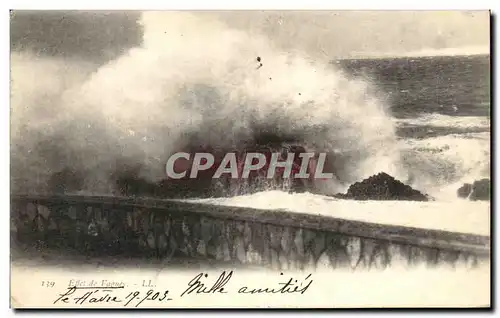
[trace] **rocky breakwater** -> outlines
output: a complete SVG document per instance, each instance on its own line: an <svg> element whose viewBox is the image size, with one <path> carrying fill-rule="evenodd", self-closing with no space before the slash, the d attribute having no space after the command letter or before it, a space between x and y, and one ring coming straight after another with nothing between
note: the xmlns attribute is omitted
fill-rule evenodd
<svg viewBox="0 0 500 318"><path fill-rule="evenodd" d="M472 183L473 184L466 183L461 187L457 191L457 196L461 198L468 199L474 201L481 200L486 201L490 200L491 193L490 186L491 188L491 183L490 179L485 178L485 179L478 180Z"/></svg>
<svg viewBox="0 0 500 318"><path fill-rule="evenodd" d="M399 181L386 173L382 172L372 176L360 182L357 182L351 185L345 194L340 193L333 196L342 199L365 200L396 200L419 201L428 201L433 199L427 195L422 193Z"/></svg>

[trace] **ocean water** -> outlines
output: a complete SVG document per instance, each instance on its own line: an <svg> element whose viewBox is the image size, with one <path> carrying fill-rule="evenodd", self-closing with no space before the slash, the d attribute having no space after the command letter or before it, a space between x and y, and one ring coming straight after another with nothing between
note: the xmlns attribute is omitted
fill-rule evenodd
<svg viewBox="0 0 500 318"><path fill-rule="evenodd" d="M444 210L442 203L450 203L449 209L454 209L459 201L455 192L462 183L490 176L490 93L489 56L472 56L349 60L335 61L334 57L323 60L314 59L305 52L286 52L274 46L272 39L230 28L221 23L188 13L143 13L140 22L143 28L142 44L101 65L82 59L63 57L44 57L27 52L13 51L11 57L11 184L14 192L49 192L52 175L67 169L79 177L70 193L109 194L116 189L116 176L135 171L139 177L154 183L165 178L165 163L169 156L187 144L202 144L229 149L265 132L284 137L291 136L316 151L331 151L337 156L334 165L335 178L323 190L330 194L345 191L350 184L382 171L436 198L436 207L428 203L410 203L421 209ZM482 234L489 219L489 203L473 203L462 205L480 215L478 229ZM303 207L308 195L317 200L314 194L304 193L278 198L291 206ZM408 208L408 203L386 205L394 214ZM278 195L275 190L255 194L270 202ZM228 198L224 204L230 204L248 196ZM339 202L323 197L334 209ZM352 202L352 210L368 210ZM447 222L443 217L437 217L442 226ZM373 208L380 211L383 207L374 203ZM255 60L260 56L262 66Z"/></svg>
<svg viewBox="0 0 500 318"><path fill-rule="evenodd" d="M454 117L484 117L489 118L490 112L490 55L482 55L458 56L412 57L406 57L379 59L342 60L333 62L355 76L367 78L374 84L381 89L384 95L390 98L391 110L393 116L401 119L406 118L411 119L428 114L436 114Z"/></svg>

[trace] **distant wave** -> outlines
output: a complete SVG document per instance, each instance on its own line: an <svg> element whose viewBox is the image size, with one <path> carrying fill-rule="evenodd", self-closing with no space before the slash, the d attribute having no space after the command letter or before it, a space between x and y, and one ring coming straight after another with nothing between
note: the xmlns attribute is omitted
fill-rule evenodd
<svg viewBox="0 0 500 318"><path fill-rule="evenodd" d="M403 52L391 52L369 53L357 53L351 54L350 58L371 58L408 57L416 57L414 58L423 57L448 56L465 56L486 55L490 54L490 46L463 46L465 47L449 48L426 48L419 50Z"/></svg>
<svg viewBox="0 0 500 318"><path fill-rule="evenodd" d="M431 114L426 114L422 116L415 118L395 119L397 124L426 126L443 127L459 128L463 129L472 128L490 128L490 118L486 117L472 116L452 116L433 113Z"/></svg>
<svg viewBox="0 0 500 318"><path fill-rule="evenodd" d="M408 52L404 54L407 56L419 57L442 56L459 56L482 55L490 55L490 46L464 46L466 47L450 48L445 48L435 49L431 48L414 51Z"/></svg>

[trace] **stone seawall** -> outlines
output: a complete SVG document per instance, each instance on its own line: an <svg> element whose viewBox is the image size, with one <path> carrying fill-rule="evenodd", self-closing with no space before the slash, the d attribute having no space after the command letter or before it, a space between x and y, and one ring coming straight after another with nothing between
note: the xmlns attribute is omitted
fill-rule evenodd
<svg viewBox="0 0 500 318"><path fill-rule="evenodd" d="M12 195L11 200L11 235L14 242L35 245L40 248L76 249L80 253L90 255L120 255L171 259L177 257L197 259L209 259L269 267L277 270L302 269L314 267L363 269L370 268L385 268L392 265L411 267L421 265L434 266L443 264L474 267L482 260L489 260L490 250L490 238L486 236L376 224L315 215L181 202L177 201L113 197Z"/></svg>

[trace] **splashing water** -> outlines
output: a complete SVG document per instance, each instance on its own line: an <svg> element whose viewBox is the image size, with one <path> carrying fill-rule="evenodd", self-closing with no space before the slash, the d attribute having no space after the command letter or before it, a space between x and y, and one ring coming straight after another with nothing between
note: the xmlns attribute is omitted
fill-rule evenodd
<svg viewBox="0 0 500 318"><path fill-rule="evenodd" d="M211 145L231 149L263 132L270 132L279 136L293 135L300 142L317 151L328 151L335 154L334 169L337 180L329 185L329 191L340 191L346 185L382 171L405 181L406 175L399 162L400 155L395 133L395 125L384 104L378 101L368 83L350 78L324 61L312 60L304 53L283 52L273 46L272 40L259 35L232 29L201 14L170 12L144 12L140 21L144 29L143 44L101 67L78 61L35 57L27 53L12 53L12 165L13 187L30 191L49 191L51 176L68 168L83 181L75 183L75 189L101 193L113 191L116 174L134 168L142 178L155 182L165 177L165 164L169 156L187 144Z"/></svg>

